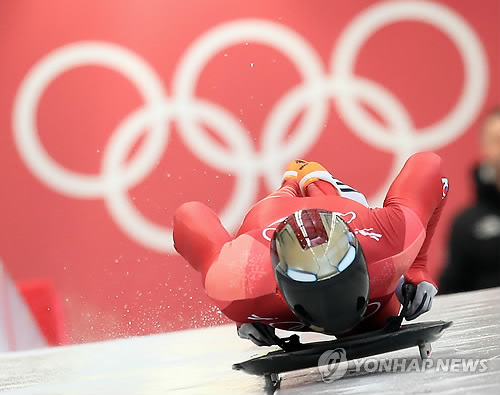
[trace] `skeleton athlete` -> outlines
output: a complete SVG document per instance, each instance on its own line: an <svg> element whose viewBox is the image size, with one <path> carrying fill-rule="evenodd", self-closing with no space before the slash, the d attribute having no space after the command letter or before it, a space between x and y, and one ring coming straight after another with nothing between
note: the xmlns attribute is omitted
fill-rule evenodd
<svg viewBox="0 0 500 395"><path fill-rule="evenodd" d="M339 336L363 332L383 327L390 316L397 315L400 309L399 292L404 281L416 285L416 293L405 318L412 320L430 309L438 288L427 271L427 253L448 192L448 180L443 176L441 158L434 153L424 152L411 156L389 189L382 208L370 208L362 194L337 179L318 163L299 160L291 162L284 174L281 188L264 198L251 208L235 236L229 234L213 211L200 202L185 203L176 210L174 222L174 241L176 250L201 274L206 293L228 318L236 322L239 335L259 345L275 344L274 328L319 332Z"/></svg>

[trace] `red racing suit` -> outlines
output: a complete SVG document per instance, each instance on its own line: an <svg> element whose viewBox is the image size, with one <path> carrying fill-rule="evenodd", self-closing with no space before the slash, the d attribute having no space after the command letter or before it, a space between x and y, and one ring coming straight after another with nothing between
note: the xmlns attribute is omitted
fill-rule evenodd
<svg viewBox="0 0 500 395"><path fill-rule="evenodd" d="M257 203L249 211L236 235L232 237L223 226L215 213L205 205L199 202L185 203L176 211L174 221L174 241L176 250L201 274L206 293L227 317L240 324L257 322L288 330L300 330L305 327L295 316L281 296L274 276L270 253L270 242L275 228L284 218L301 209L318 208L339 213L360 242L367 264L370 281L369 304L363 320L352 333L375 329L385 325L388 317L399 314L400 304L394 292L402 274L407 281L416 285L425 280L435 286L426 269L428 248L440 216L448 189L448 183L442 172L441 158L432 152L417 153L410 157L388 191L382 208L370 208L357 201L342 196L342 191L350 188L323 178L310 183L304 190L294 178L286 178L280 189Z"/></svg>

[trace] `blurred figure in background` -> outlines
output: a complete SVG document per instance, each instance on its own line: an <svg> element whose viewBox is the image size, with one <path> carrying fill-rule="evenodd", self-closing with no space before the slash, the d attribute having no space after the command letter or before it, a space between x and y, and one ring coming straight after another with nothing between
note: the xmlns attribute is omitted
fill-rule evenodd
<svg viewBox="0 0 500 395"><path fill-rule="evenodd" d="M456 217L452 225L448 251L449 261L440 283L440 293L447 293L467 291L500 286L500 106L488 113L483 123L480 133L480 162L473 170L473 175L476 187L477 200L471 207L467 208Z"/></svg>

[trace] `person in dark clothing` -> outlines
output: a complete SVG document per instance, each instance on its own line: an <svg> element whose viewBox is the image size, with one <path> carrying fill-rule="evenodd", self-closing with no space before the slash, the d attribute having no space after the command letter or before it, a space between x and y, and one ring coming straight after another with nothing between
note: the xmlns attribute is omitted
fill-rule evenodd
<svg viewBox="0 0 500 395"><path fill-rule="evenodd" d="M473 170L473 175L476 187L477 201L458 215L452 224L448 255L448 265L444 272L439 285L440 294L475 290L500 286L500 107L490 112L485 119L481 132L480 139L481 162Z"/></svg>

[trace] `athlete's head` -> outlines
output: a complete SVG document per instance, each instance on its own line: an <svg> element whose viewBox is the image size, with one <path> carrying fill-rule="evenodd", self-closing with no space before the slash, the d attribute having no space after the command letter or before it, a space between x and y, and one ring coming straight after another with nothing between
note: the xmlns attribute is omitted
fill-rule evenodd
<svg viewBox="0 0 500 395"><path fill-rule="evenodd" d="M313 329L329 334L337 334L350 330L360 322L367 306L369 290L369 278L366 264L360 244L341 217L332 212L320 209L309 209L298 211L286 218L276 229L271 244L271 252L274 271L279 288L286 302L298 318Z"/></svg>

